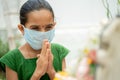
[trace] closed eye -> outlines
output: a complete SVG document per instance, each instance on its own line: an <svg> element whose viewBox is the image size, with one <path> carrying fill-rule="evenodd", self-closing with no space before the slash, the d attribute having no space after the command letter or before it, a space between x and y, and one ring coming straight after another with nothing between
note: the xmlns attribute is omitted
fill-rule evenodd
<svg viewBox="0 0 120 80"><path fill-rule="evenodd" d="M39 26L35 25L33 25L29 27L33 30L39 31Z"/></svg>
<svg viewBox="0 0 120 80"><path fill-rule="evenodd" d="M45 29L47 31L51 30L52 29L54 25L52 24L50 24L46 26Z"/></svg>

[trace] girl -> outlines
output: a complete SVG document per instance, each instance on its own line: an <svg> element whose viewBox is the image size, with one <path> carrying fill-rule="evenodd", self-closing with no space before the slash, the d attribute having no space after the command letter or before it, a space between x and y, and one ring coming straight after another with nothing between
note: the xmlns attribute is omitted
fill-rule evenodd
<svg viewBox="0 0 120 80"><path fill-rule="evenodd" d="M65 69L65 57L68 53L70 51L64 47L58 44L52 43L51 42L54 36L55 27L54 14L54 13L51 7L47 1L43 0L28 0L28 1L24 3L20 10L20 23L18 26L18 28L23 35L26 41L26 43L18 48L14 49L15 50L10 51L0 59L2 69L5 70L6 74L6 79L9 80L53 80L54 76L57 71L61 71Z"/></svg>

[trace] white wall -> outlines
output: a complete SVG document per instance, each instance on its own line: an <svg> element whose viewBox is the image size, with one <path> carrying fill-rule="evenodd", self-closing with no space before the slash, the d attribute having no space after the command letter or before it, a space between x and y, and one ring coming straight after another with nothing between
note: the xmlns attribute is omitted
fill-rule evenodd
<svg viewBox="0 0 120 80"><path fill-rule="evenodd" d="M57 42L62 44L67 47L71 51L67 57L67 65L70 66L72 61L78 57L79 57L80 51L87 43L88 39L90 35L99 33L100 29L100 23L105 17L106 19L106 11L104 7L103 8L102 0L48 0L52 6L54 10L56 18L57 23L56 28L57 26L56 35L53 41L53 42ZM110 5L111 9L113 9L114 13L112 13L114 16L115 12L114 10L115 2L117 1L113 0L108 0L110 1Z"/></svg>
<svg viewBox="0 0 120 80"><path fill-rule="evenodd" d="M103 8L102 0L47 0L51 5L52 6L55 13L56 19L58 26L62 27L65 26L76 26L90 24L97 24L104 18L106 18L106 11L104 7ZM4 16L3 13L4 10L2 8L2 0L0 0L0 19L1 25L0 23L0 28L5 27L4 17L2 16ZM114 15L116 14L116 10L117 4L116 6L117 0L108 0L109 2L112 14ZM22 4L27 0L19 0L20 4ZM11 2L9 0L7 1ZM13 2L12 0L11 3Z"/></svg>
<svg viewBox="0 0 120 80"><path fill-rule="evenodd" d="M80 54L79 51L84 45L86 43L89 34L93 34L98 32L100 27L99 24L102 19L106 18L106 11L104 7L103 8L102 0L47 0L51 5L52 6L55 13L56 23L57 21L56 30L56 35L53 41L54 42L56 42L62 44L66 47L70 49L71 51L67 58L67 63L68 65L70 61L75 58ZM5 28L5 23L7 22L4 22L3 12L1 4L2 4L1 1L3 0L0 0L0 28ZM112 11L113 16L114 15L116 14L115 5L117 0L109 0L110 4L110 7ZM20 4L22 4L26 1L24 0L20 0ZM15 24L17 24L16 22ZM12 3L12 0L11 1ZM17 28L17 25L16 26Z"/></svg>
<svg viewBox="0 0 120 80"><path fill-rule="evenodd" d="M94 24L98 24L103 18L106 18L106 11L104 7L103 6L102 0L46 0L49 1L53 8L55 12L56 18L58 22L58 24L63 25L69 25L67 26L75 25L73 26L78 25ZM116 14L116 9L115 11L117 0L108 0L110 5L111 10L112 8L112 13L113 15Z"/></svg>

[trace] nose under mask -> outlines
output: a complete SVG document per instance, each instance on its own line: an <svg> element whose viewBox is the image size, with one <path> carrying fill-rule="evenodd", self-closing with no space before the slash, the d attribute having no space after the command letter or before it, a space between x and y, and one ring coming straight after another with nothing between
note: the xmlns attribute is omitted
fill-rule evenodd
<svg viewBox="0 0 120 80"><path fill-rule="evenodd" d="M50 43L52 41L55 35L55 29L50 30L46 32L43 32L32 30L29 29L24 27L24 37L26 41L33 49L38 50L42 48L42 44L44 39L47 39Z"/></svg>

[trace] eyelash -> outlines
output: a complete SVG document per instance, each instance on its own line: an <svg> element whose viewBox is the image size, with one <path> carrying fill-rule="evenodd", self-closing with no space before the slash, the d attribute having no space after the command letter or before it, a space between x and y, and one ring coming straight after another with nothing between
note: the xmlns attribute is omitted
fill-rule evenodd
<svg viewBox="0 0 120 80"><path fill-rule="evenodd" d="M49 25L45 27L45 30L48 31L52 29L53 27L53 25ZM32 31L33 30L39 31L39 27L31 27Z"/></svg>
<svg viewBox="0 0 120 80"><path fill-rule="evenodd" d="M52 28L52 26L48 26L50 27L45 27L48 28Z"/></svg>
<svg viewBox="0 0 120 80"><path fill-rule="evenodd" d="M53 25L50 25L46 27L46 29L50 29L53 28Z"/></svg>
<svg viewBox="0 0 120 80"><path fill-rule="evenodd" d="M37 27L35 27L30 29L34 30L39 30L39 28Z"/></svg>

